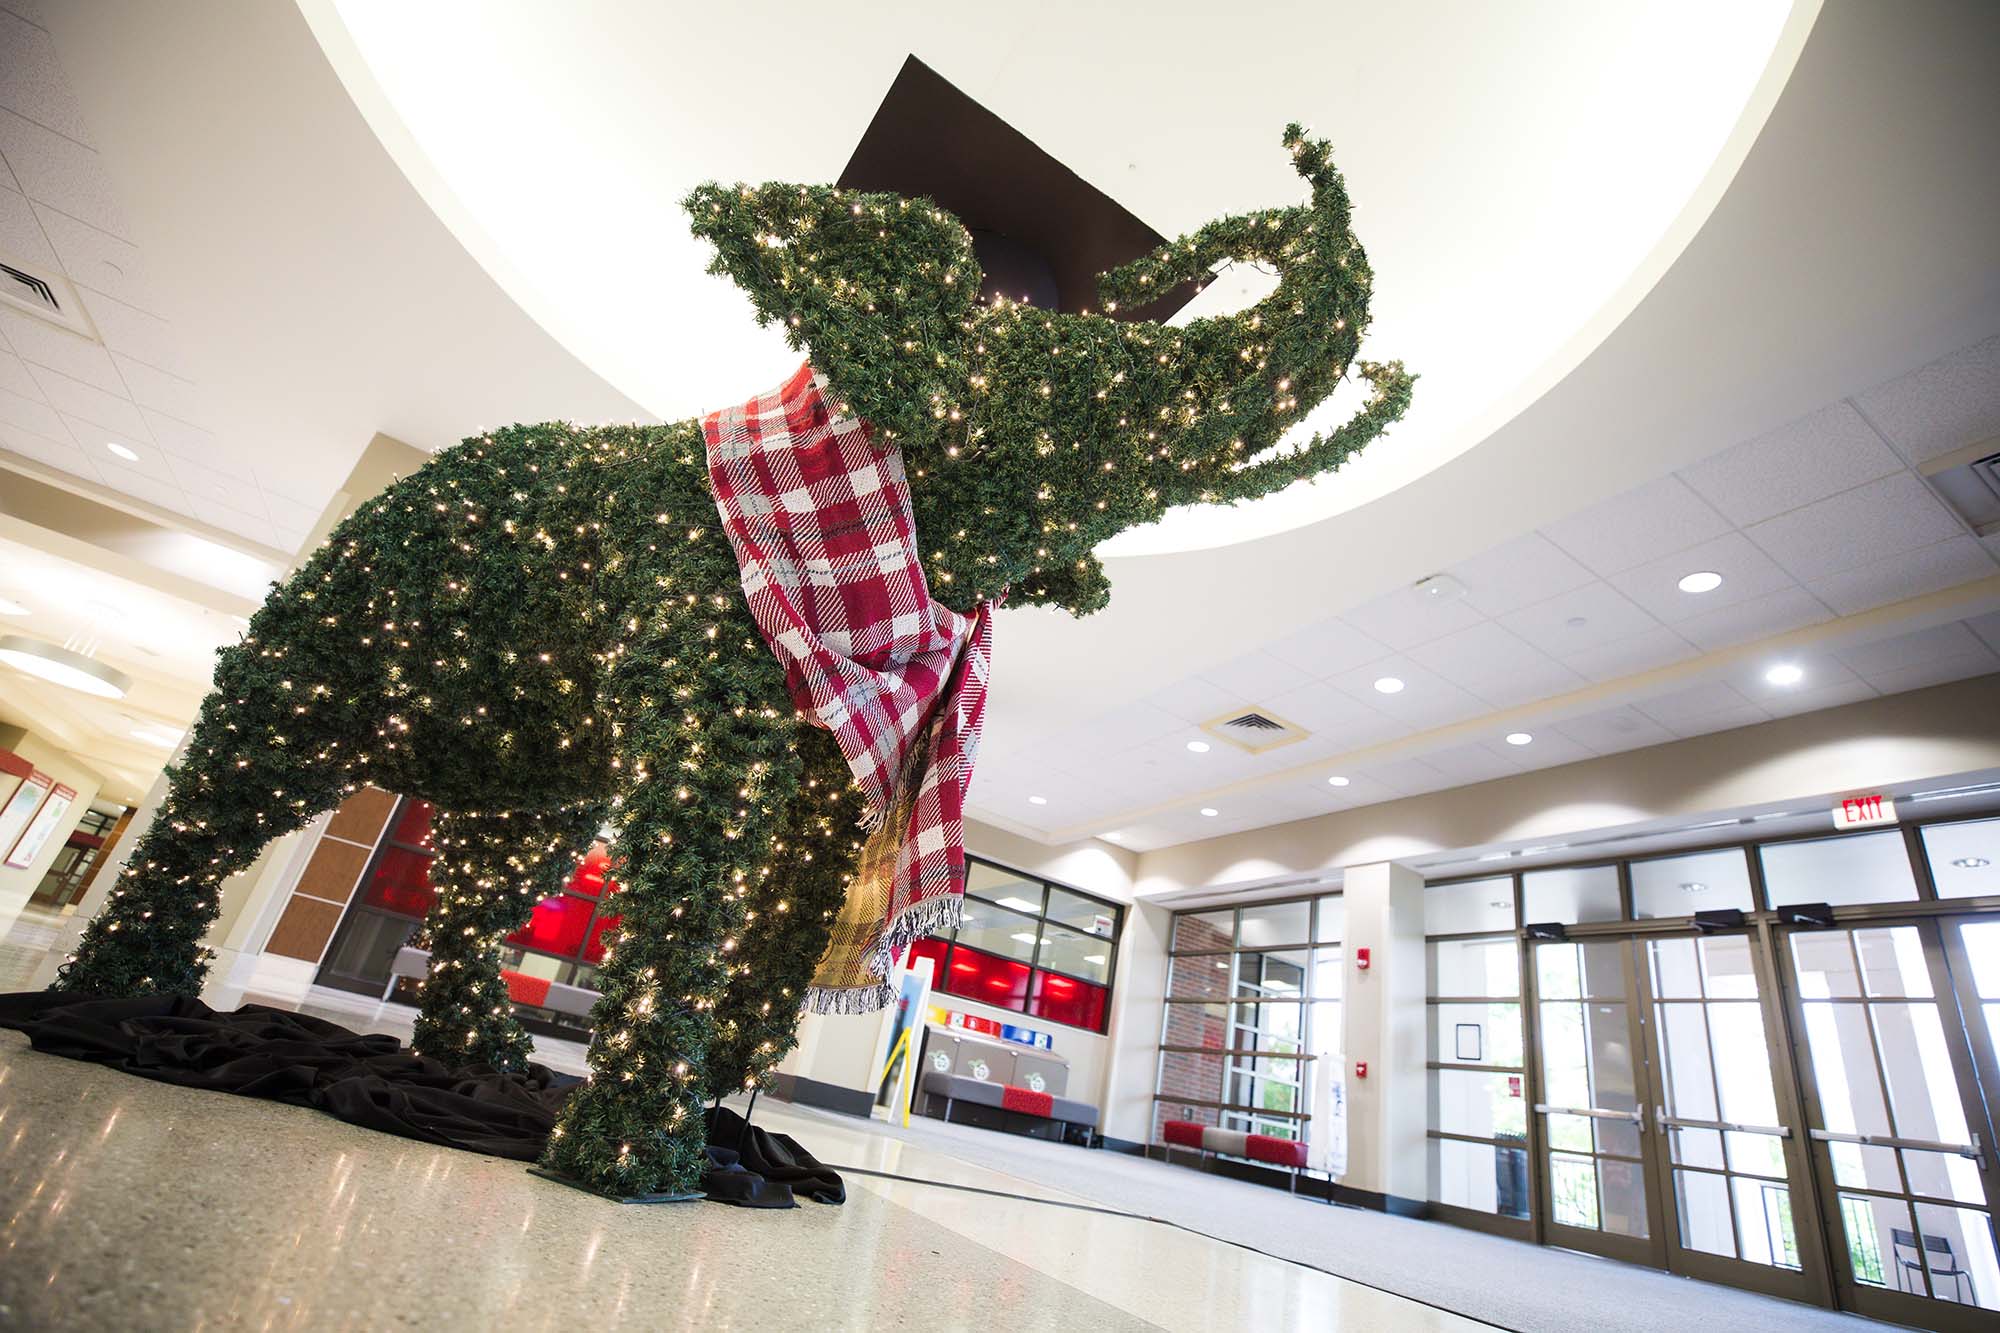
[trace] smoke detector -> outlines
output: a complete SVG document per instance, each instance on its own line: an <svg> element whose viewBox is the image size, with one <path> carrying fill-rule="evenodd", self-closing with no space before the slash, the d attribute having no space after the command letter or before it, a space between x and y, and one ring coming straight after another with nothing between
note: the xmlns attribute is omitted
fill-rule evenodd
<svg viewBox="0 0 2000 1333"><path fill-rule="evenodd" d="M1279 717L1267 710L1252 708L1232 710L1201 724L1201 730L1247 753L1256 754L1267 752L1303 739L1310 733L1306 729Z"/></svg>

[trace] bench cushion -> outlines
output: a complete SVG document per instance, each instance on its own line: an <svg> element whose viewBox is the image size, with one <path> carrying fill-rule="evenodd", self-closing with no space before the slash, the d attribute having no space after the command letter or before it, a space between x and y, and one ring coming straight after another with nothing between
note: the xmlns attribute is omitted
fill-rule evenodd
<svg viewBox="0 0 2000 1333"><path fill-rule="evenodd" d="M1002 1107L1007 1110L1052 1119L1055 1098L1050 1094L1012 1085L1004 1085L1002 1091Z"/></svg>
<svg viewBox="0 0 2000 1333"><path fill-rule="evenodd" d="M1304 1170L1307 1162L1307 1145L1302 1142L1254 1133L1247 1135L1247 1154L1251 1160Z"/></svg>
<svg viewBox="0 0 2000 1333"><path fill-rule="evenodd" d="M1166 1144L1198 1149L1202 1148L1202 1131L1204 1127L1198 1123L1178 1120L1167 1120L1163 1126L1163 1137Z"/></svg>
<svg viewBox="0 0 2000 1333"><path fill-rule="evenodd" d="M1100 1112L1096 1106L1076 1100L1054 1096L1050 1118L1069 1124L1092 1128L1097 1126Z"/></svg>
<svg viewBox="0 0 2000 1333"><path fill-rule="evenodd" d="M1202 1146L1209 1151L1240 1157L1247 1157L1247 1144L1248 1134L1244 1131L1228 1130L1215 1127L1204 1128Z"/></svg>

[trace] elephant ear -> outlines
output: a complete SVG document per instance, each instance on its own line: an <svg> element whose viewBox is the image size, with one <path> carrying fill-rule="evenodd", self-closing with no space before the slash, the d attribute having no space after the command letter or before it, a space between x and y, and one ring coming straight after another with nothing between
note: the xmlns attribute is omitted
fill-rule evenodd
<svg viewBox="0 0 2000 1333"><path fill-rule="evenodd" d="M715 245L711 272L728 276L750 296L760 323L779 325L830 383L840 403L907 447L927 442L938 433L948 395L962 394L967 378L967 328L983 278L966 229L951 213L925 200L827 187L771 183L759 186L701 185L684 200L694 233Z"/></svg>

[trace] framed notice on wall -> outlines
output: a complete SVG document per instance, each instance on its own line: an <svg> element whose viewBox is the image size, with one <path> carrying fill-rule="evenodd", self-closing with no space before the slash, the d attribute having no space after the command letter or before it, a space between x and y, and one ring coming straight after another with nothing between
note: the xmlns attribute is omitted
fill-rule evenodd
<svg viewBox="0 0 2000 1333"><path fill-rule="evenodd" d="M6 868L22 869L31 866L53 832L58 826L78 794L76 789L56 783L8 854L5 863Z"/></svg>
<svg viewBox="0 0 2000 1333"><path fill-rule="evenodd" d="M38 772L32 772L14 789L4 806L0 806L0 849L10 850L22 835L54 785L53 778ZM13 864L10 857L7 864Z"/></svg>

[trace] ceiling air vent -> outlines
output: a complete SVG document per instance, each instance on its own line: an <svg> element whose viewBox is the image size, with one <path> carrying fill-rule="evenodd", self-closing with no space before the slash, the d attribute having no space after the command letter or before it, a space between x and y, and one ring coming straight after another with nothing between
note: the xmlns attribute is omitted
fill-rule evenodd
<svg viewBox="0 0 2000 1333"><path fill-rule="evenodd" d="M1263 710L1256 709L1244 710L1239 709L1225 713L1202 724L1202 731L1221 739L1248 753L1263 753L1303 739L1309 734L1305 729Z"/></svg>
<svg viewBox="0 0 2000 1333"><path fill-rule="evenodd" d="M2000 453L1999 442L1989 440L1934 461L1924 467L1925 478L1931 486L1981 538L2000 534Z"/></svg>
<svg viewBox="0 0 2000 1333"><path fill-rule="evenodd" d="M28 264L0 251L0 304L37 316L94 341L95 332L71 284L60 273Z"/></svg>

